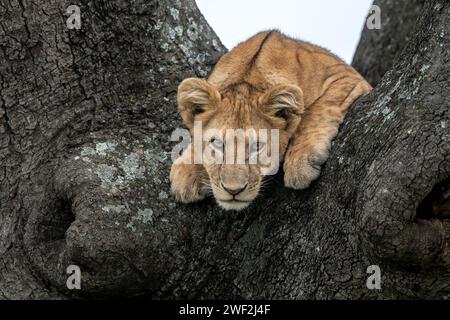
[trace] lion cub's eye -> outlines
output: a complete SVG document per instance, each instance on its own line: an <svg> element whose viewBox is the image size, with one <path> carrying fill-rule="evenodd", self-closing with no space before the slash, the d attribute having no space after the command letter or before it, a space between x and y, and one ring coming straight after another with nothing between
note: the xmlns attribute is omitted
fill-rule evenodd
<svg viewBox="0 0 450 320"><path fill-rule="evenodd" d="M209 143L215 150L223 152L224 144L222 140L218 138L215 137L211 139Z"/></svg>
<svg viewBox="0 0 450 320"><path fill-rule="evenodd" d="M257 142L255 142L251 144L250 149L250 154L257 153L259 153L265 149L266 145L266 143L261 141Z"/></svg>

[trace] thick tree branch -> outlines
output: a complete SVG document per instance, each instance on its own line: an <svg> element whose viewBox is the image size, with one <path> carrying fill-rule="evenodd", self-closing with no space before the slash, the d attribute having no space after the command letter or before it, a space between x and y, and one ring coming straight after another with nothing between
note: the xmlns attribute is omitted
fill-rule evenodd
<svg viewBox="0 0 450 320"><path fill-rule="evenodd" d="M378 6L381 10L381 29L369 29L365 27L353 60L352 64L374 87L378 84L388 70L393 67L395 59L404 57L403 52L404 47L409 43L416 33L418 21L423 12L425 0L375 0L373 4Z"/></svg>

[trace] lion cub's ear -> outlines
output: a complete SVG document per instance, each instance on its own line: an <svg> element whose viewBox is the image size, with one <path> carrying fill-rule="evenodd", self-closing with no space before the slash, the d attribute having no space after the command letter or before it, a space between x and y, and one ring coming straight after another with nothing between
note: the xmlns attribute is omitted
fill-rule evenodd
<svg viewBox="0 0 450 320"><path fill-rule="evenodd" d="M215 88L205 80L197 78L187 78L178 86L178 97L177 95L178 106L183 120L185 124L189 129L193 129L194 119L196 115L204 113L217 107L220 102L221 98L220 94L216 88Z"/></svg>
<svg viewBox="0 0 450 320"><path fill-rule="evenodd" d="M284 126L285 130L294 132L293 131L297 128L304 110L303 92L299 87L292 85L279 85L272 88L261 97L260 103L264 110L272 117L276 119L279 124Z"/></svg>

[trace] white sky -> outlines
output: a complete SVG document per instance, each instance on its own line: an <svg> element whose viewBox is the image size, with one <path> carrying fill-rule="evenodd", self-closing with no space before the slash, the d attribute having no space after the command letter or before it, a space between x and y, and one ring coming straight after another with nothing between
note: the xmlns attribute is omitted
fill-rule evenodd
<svg viewBox="0 0 450 320"><path fill-rule="evenodd" d="M290 36L317 44L328 49L350 63L357 45L367 14L373 0L196 0L201 11L226 47L231 49L238 43L263 30L276 28Z"/></svg>

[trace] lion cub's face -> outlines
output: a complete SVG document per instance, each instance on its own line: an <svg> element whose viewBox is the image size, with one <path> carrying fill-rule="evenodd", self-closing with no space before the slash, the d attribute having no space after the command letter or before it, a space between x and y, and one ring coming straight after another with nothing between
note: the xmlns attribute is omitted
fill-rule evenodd
<svg viewBox="0 0 450 320"><path fill-rule="evenodd" d="M241 210L248 206L258 195L265 175L277 173L273 169L277 170L284 156L290 138L300 122L300 116L303 111L303 100L301 90L295 86L287 85L280 85L264 92L260 92L246 85L236 86L221 93L206 81L199 79L185 79L178 89L178 103L182 118L191 131L194 152L201 154L202 164L207 171L212 192L218 204L226 210ZM201 141L198 140L198 130L201 130Z"/></svg>

